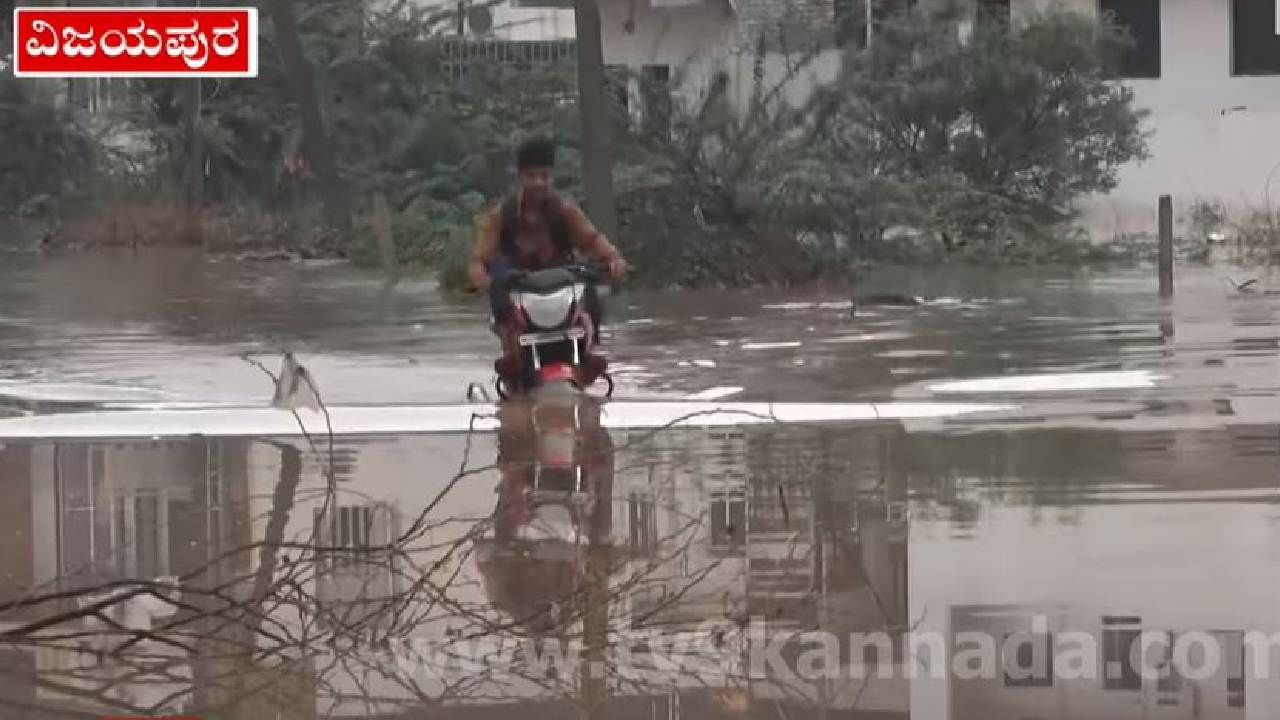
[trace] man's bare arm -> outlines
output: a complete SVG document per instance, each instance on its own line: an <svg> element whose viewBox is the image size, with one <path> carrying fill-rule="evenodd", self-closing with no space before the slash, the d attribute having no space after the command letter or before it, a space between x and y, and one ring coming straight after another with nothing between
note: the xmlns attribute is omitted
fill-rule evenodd
<svg viewBox="0 0 1280 720"><path fill-rule="evenodd" d="M472 255L468 268L469 277L474 287L480 290L486 290L490 283L487 265L497 257L498 251L498 232L497 213L489 212L481 216L477 224L477 230L473 245Z"/></svg>
<svg viewBox="0 0 1280 720"><path fill-rule="evenodd" d="M580 208L575 204L566 201L564 205L564 212L575 247L586 256L598 262L608 265L622 259L620 253L604 234L599 231Z"/></svg>

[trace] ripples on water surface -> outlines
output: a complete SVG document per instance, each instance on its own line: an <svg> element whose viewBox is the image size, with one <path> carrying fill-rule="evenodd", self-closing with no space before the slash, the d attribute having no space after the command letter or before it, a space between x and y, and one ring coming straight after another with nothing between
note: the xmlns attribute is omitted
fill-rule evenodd
<svg viewBox="0 0 1280 720"><path fill-rule="evenodd" d="M741 386L737 400L1008 402L1015 410L928 423L603 430L594 405L509 406L496 433L386 436L305 440L269 437L0 442L3 633L2 717L89 717L189 710L214 718L309 717L907 718L977 720L1104 718L1273 718L1280 715L1280 664L1261 674L1243 634L1278 632L1280 451L1274 298L1235 296L1211 270L1180 275L1177 301L1162 308L1147 274L1098 278L884 274L876 288L931 297L922 309L870 308L852 317L839 296L712 294L616 298L613 347L633 393L669 396ZM5 393L19 411L99 401L167 400L262 403L270 393L238 353L292 347L315 372L328 402L454 402L492 352L474 309L441 303L424 283L383 290L342 268L269 268L78 259L0 271ZM966 633L1006 641L1015 662L1042 657L1045 635L1094 637L1097 676L1069 676L1058 653L1051 673L929 676L935 668L953 669ZM1138 632L1209 633L1225 659L1213 672L1144 679L1124 660ZM542 638L583 645L596 651L559 667L530 643ZM778 665L750 663L777 633L822 630L777 652ZM156 598L123 581L161 579ZM866 649L852 640L860 633L886 641Z"/></svg>
<svg viewBox="0 0 1280 720"><path fill-rule="evenodd" d="M923 296L928 304L918 308L868 307L853 315L843 293L713 292L623 295L610 299L611 345L628 395L682 395L719 387L743 387L742 399L809 401L883 399L934 381L991 375L1152 369L1172 376L1160 391L1165 400L1206 400L1231 392L1273 392L1279 384L1271 371L1279 336L1275 320L1278 297L1242 296L1228 290L1225 273L1197 269L1179 277L1178 296L1169 308L1158 303L1148 272L1102 275L962 270L930 272L884 271L869 279L865 292L889 291ZM314 369L330 402L455 402L468 381L486 381L495 343L483 328L482 303L444 303L428 282L409 280L390 288L345 267L213 263L179 254L8 261L0 269L0 338L7 350L0 364L0 381L20 381L24 391L116 400L122 392L161 400L258 403L264 394L263 375L237 356L293 349Z"/></svg>

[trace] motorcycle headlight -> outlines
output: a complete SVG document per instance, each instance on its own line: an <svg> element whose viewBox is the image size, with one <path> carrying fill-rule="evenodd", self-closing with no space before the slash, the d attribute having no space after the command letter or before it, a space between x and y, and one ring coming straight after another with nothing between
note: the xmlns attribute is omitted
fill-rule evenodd
<svg viewBox="0 0 1280 720"><path fill-rule="evenodd" d="M567 319L574 302L578 299L577 287L570 286L547 294L539 294L525 293L521 295L520 302L533 325L542 328L552 328L563 324Z"/></svg>
<svg viewBox="0 0 1280 720"><path fill-rule="evenodd" d="M518 533L521 540L540 541L552 540L571 543L577 540L578 532L570 510L566 506L555 504L544 504L535 508L533 517L530 522L521 528Z"/></svg>

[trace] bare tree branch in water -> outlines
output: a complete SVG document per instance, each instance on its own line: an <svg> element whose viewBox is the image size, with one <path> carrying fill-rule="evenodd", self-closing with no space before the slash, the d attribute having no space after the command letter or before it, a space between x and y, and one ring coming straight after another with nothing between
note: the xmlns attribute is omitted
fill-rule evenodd
<svg viewBox="0 0 1280 720"><path fill-rule="evenodd" d="M336 481L332 424L326 454L296 414L306 448L325 458L318 483L308 475L301 446L277 439L257 445L274 449L279 463L265 514L258 518L262 540L239 544L172 582L122 581L34 594L0 606L0 619L19 611L36 615L0 633L0 642L26 651L67 656L64 663L40 673L46 691L108 709L143 714L173 710L249 718L280 710L294 717L358 711L371 715L412 708L553 697L573 703L584 716L599 716L610 693L663 694L673 685L751 692L751 670L724 666L707 676L683 666L664 669L654 657L687 653L713 666L724 663L750 620L750 608L732 609L720 599L727 576L741 581L724 556L698 554L713 530L706 507L687 507L673 498L663 509L674 521L652 540L652 553L633 557L606 532L583 547L578 578L556 594L550 621L542 619L542 609L527 613L498 608L478 576L477 542L495 527L495 514L467 515L442 507L469 480L511 469L498 463L474 462L476 414L457 469L402 527L386 525L386 539L369 537L354 545L321 532L323 521L353 495ZM643 458L653 450L645 442L715 411L705 409L601 447L595 460L610 463L624 454ZM649 631L657 641L677 640L677 646L644 648L633 657L655 666L643 672L615 655L633 641L633 631ZM691 601L722 606L717 627L685 640L694 621L681 611ZM112 614L130 602L163 606L153 627L138 627ZM542 642L553 641L576 654L567 664L600 669L595 675L576 675L548 660ZM794 532L784 546L785 557L804 559L814 552ZM679 457L663 482L677 483L675 471L696 469L702 457ZM316 512L315 522L290 536L300 509ZM485 643L511 651L497 659L477 654ZM777 679L788 697L809 697L807 690ZM808 481L800 476L769 485L780 490ZM809 461L797 464L805 477L821 472ZM325 588L350 580L345 595ZM644 464L633 459L618 465L629 472ZM735 529L736 543L746 543L746 526ZM756 420L777 420L771 415L744 413ZM225 571L243 559L248 569ZM610 485L607 503L617 497Z"/></svg>

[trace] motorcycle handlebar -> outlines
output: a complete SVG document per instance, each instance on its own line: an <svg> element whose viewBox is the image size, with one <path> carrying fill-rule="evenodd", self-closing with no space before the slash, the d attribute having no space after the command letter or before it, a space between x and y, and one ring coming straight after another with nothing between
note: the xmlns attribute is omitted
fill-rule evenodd
<svg viewBox="0 0 1280 720"><path fill-rule="evenodd" d="M609 266L599 263L587 261L561 266L566 270L583 279L596 284L608 283L610 277ZM521 270L512 270L508 277L513 280L528 276L531 271Z"/></svg>
<svg viewBox="0 0 1280 720"><path fill-rule="evenodd" d="M567 272L578 280L590 284L600 296L612 295L615 290L613 286L611 274L607 265L589 261L560 265L559 269ZM503 278L496 280L506 292L518 286L528 278L534 271L516 269L508 272Z"/></svg>
<svg viewBox="0 0 1280 720"><path fill-rule="evenodd" d="M572 266L573 270L591 282L599 284L607 283L610 277L609 269L606 265L595 262L587 261Z"/></svg>

